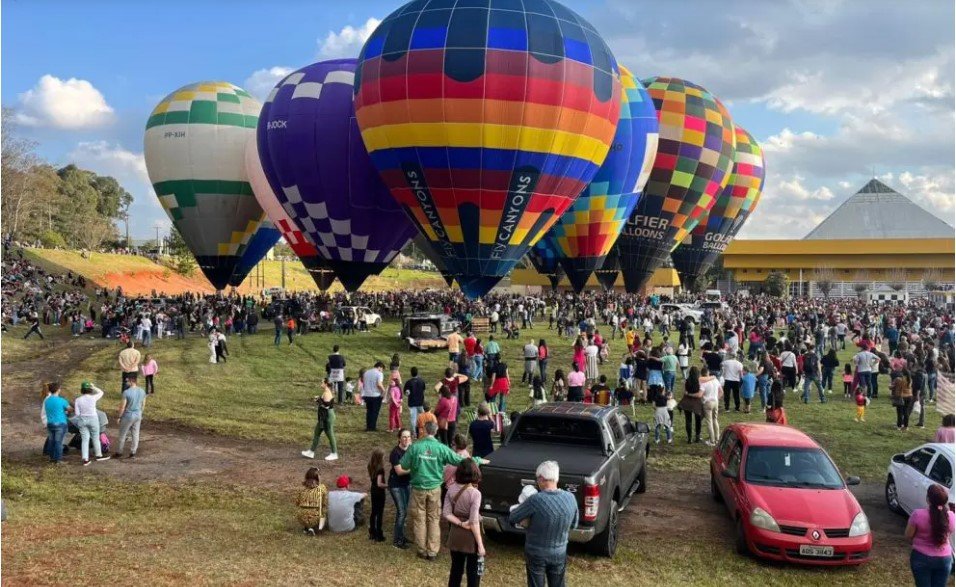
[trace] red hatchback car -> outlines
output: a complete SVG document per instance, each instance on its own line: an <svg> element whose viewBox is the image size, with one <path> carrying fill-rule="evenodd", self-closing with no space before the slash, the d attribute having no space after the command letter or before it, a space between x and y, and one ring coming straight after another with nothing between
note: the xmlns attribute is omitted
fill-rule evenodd
<svg viewBox="0 0 956 587"><path fill-rule="evenodd" d="M851 565L868 561L872 546L872 537L867 517L847 486L860 483L859 477L850 477L845 481L827 453L807 435L794 428L773 424L738 423L727 426L711 457L711 485L714 498L725 503L736 526L736 548L739 554L753 554L766 558L811 565Z"/></svg>

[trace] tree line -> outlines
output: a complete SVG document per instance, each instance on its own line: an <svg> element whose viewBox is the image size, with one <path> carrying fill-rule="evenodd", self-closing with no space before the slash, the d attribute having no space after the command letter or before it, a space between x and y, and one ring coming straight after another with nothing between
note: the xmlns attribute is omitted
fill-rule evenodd
<svg viewBox="0 0 956 587"><path fill-rule="evenodd" d="M99 175L71 164L58 168L41 159L36 153L36 143L14 134L12 109L3 108L2 113L0 172L3 181L0 187L0 213L3 219L3 236L22 242L38 242L44 246L95 250L108 243L117 243L119 235L115 223L125 218L133 198L114 177Z"/></svg>

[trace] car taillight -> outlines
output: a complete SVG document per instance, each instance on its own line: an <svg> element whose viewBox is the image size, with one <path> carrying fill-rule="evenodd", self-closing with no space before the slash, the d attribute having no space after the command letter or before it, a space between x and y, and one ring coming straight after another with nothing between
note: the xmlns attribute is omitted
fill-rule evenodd
<svg viewBox="0 0 956 587"><path fill-rule="evenodd" d="M600 488L598 485L590 484L585 484L584 493L584 512L583 517L585 521L591 522L595 520L597 516L600 503Z"/></svg>

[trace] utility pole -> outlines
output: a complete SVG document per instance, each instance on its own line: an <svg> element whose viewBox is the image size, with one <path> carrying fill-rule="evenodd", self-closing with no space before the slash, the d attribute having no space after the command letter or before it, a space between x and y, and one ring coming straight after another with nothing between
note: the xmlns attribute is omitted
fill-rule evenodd
<svg viewBox="0 0 956 587"><path fill-rule="evenodd" d="M285 273L285 257L284 255L280 257L281 259L281 286L284 292L286 286Z"/></svg>
<svg viewBox="0 0 956 587"><path fill-rule="evenodd" d="M125 210L123 216L125 227L125 238L124 247L129 249L129 210Z"/></svg>

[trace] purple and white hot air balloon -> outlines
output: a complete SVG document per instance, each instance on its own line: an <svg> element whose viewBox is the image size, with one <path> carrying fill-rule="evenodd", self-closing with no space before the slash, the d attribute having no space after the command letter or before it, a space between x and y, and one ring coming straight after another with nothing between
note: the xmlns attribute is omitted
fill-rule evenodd
<svg viewBox="0 0 956 587"><path fill-rule="evenodd" d="M368 276L380 273L416 233L414 226L383 183L366 150L356 122L353 104L353 85L357 59L340 59L316 63L293 72L280 81L270 94L262 109L257 130L257 142L263 169L278 199L289 216L311 240L348 291L356 291Z"/></svg>

